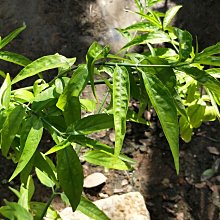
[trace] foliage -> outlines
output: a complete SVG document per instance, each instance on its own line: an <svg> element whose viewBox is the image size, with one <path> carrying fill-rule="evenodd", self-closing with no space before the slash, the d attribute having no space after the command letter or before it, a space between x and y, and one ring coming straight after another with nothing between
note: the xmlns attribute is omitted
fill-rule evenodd
<svg viewBox="0 0 220 220"><path fill-rule="evenodd" d="M18 203L6 201L6 205L0 208L0 213L8 219L42 219L46 215L53 219L60 219L59 215L50 206L54 196L59 195L72 206L73 211L78 209L94 219L109 219L106 215L82 195L83 185L83 172L79 157L80 147L89 148L83 156L86 162L115 169L124 170L132 169L134 161L121 153L123 142L126 132L126 121L134 121L138 123L149 124L142 117L143 111L147 108L154 108L157 114L173 155L176 171L179 172L179 135L184 141L189 142L193 134L193 128L198 128L203 121L212 121L219 117L218 105L220 105L220 84L218 80L220 73L220 60L220 43L198 52L198 43L194 49L191 33L172 26L171 21L182 6L176 6L163 13L152 10L148 7L160 1L145 1L145 5L137 0L135 2L139 11L134 13L140 15L141 21L118 31L128 39L128 43L119 51L125 55L121 56L110 54L110 47L103 47L96 42L91 45L86 56L86 64L75 65L76 58L67 58L58 54L45 56L33 61L21 55L1 50L26 27L19 28L0 40L0 59L20 65L24 68L12 80L8 73L0 72L4 80L0 90L0 143L2 155L16 163L17 166L9 181L20 175L21 184L20 191L10 188L18 196ZM33 202L34 184L32 177L34 171L40 182L52 190L52 195L47 203ZM114 127L116 139L114 148L91 138L90 134ZM111 98L110 105L106 100L107 95L100 101L96 94L96 84L101 82L106 85ZM41 141L44 133L49 133L56 145L46 151ZM19 82L30 77L35 77L35 83L31 86L18 88ZM141 104L138 114L128 108L131 97ZM46 82L42 76L49 73L51 69L57 69L58 73L51 81ZM82 93L87 86L91 86L95 99L86 99ZM144 49L143 53L132 52L132 46L142 45ZM56 155L56 161L52 160L51 154Z"/></svg>

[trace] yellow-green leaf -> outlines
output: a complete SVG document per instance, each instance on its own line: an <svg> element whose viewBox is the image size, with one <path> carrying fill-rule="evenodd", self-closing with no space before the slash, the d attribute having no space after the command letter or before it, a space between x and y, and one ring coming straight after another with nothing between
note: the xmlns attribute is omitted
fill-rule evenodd
<svg viewBox="0 0 220 220"><path fill-rule="evenodd" d="M116 138L115 139L115 154L117 157L120 153L126 131L126 119L128 108L128 104L130 97L130 96L129 73L125 67L122 67L116 66L114 73L113 80L113 109L114 125Z"/></svg>

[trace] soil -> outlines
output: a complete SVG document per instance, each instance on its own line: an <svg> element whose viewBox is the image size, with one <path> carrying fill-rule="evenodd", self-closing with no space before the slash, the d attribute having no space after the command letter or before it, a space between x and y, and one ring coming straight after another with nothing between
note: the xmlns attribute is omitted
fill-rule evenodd
<svg viewBox="0 0 220 220"><path fill-rule="evenodd" d="M91 190L85 189L85 193L91 200L95 200L116 194L125 193L131 191L140 191L144 197L152 220L215 220L220 219L220 202L219 198L220 188L220 175L219 171L211 178L203 178L202 173L212 167L214 163L218 163L220 148L220 122L214 122L203 124L201 128L197 130L191 142L187 144L180 141L180 173L177 177L173 164L173 160L167 143L156 117L152 117L150 126L145 126L129 123L125 143L123 149L124 153L134 158L137 162L135 170L131 172L127 172L108 170L83 162L85 176L95 172L103 172L107 178L106 184ZM15 41L5 49L23 54L33 59L48 54L53 54L57 52L69 57L78 56L78 62L83 62L87 50L92 41L104 42L109 39L112 44L119 42L119 38L105 35L117 23L111 24L104 19L106 15L95 0L83 0L79 1L73 0L38 0L34 1L22 0L0 1L0 36L5 35L25 22L28 28ZM217 43L220 38L219 13L220 1L216 0L202 1L188 1L175 0L163 2L159 9L164 10L171 4L183 4L183 8L177 18L176 22L179 27L189 30L193 35L198 37L201 48ZM2 206L4 197L11 201L16 199L7 186L17 187L18 179L11 183L7 182L15 167L1 156L0 161L0 204ZM36 189L35 199L46 201L50 193L43 187L37 184ZM103 141L111 145L114 143L112 130L96 135ZM0 62L1 69L15 74L19 69L15 66ZM53 204L58 210L64 206L57 198ZM51 145L46 135L43 145ZM107 18L112 14L107 12ZM119 1L127 3L131 1Z"/></svg>

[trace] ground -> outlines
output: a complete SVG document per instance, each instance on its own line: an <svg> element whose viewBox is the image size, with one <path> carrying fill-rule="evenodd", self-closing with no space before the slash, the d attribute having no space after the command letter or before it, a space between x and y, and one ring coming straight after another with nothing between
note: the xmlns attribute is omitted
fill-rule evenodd
<svg viewBox="0 0 220 220"><path fill-rule="evenodd" d="M180 141L180 174L176 175L171 154L167 143L156 117L154 117L149 127L132 124L128 124L128 129L123 150L128 155L134 158L137 162L136 168L133 172L107 171L102 168L83 163L85 175L99 171L103 172L108 178L105 185L91 190L85 190L86 195L93 200L114 194L119 194L136 190L141 192L145 199L147 207L150 212L152 220L188 220L213 220L220 219L220 209L219 194L220 186L219 167L216 175L209 179L201 178L203 172L212 167L214 163L218 163L220 148L220 125L218 121L202 125L200 129L195 131L195 134L191 142L187 144ZM102 42L109 39L114 46L118 43L118 38L104 35L111 30L110 18L107 23L103 19L103 12L94 0L83 0L79 1L73 0L45 0L27 1L13 0L9 1L1 0L0 6L0 35L4 36L12 30L26 22L27 30L23 33L6 49L12 51L24 54L32 59L48 54L53 54L57 52L69 57L76 56L79 62L83 62L85 53L92 41L96 40ZM183 8L176 20L177 25L192 32L194 38L198 35L200 50L207 46L217 43L220 38L219 13L220 1L216 0L202 1L198 0L190 1L176 0L172 1L164 1L159 10L165 10L167 4L183 4ZM7 160L0 157L0 193L1 197L0 204L3 205L3 198L10 200L16 199L7 186L17 187L17 180L7 184L7 180L10 176L14 168ZM47 191L42 187L37 187L36 199L47 200ZM0 62L1 69L8 71L13 75L19 70L14 66ZM112 145L112 130L98 136L104 141ZM56 199L55 207L62 208L60 202ZM44 144L50 144L45 134Z"/></svg>

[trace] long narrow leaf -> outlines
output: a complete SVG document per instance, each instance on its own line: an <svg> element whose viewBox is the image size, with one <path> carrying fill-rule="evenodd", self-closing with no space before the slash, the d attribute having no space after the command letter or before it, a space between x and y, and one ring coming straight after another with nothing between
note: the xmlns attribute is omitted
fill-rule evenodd
<svg viewBox="0 0 220 220"><path fill-rule="evenodd" d="M19 130L21 123L25 114L25 109L21 106L16 106L9 114L6 119L3 125L3 127L1 133L1 146L2 154L5 156L7 156L9 149L15 136Z"/></svg>
<svg viewBox="0 0 220 220"><path fill-rule="evenodd" d="M163 28L166 29L166 28L170 23L177 13L182 6L180 5L176 5L178 6L175 6L171 8L166 12L163 22Z"/></svg>
<svg viewBox="0 0 220 220"><path fill-rule="evenodd" d="M130 166L125 162L120 159L116 156L109 153L106 153L102 151L96 150L91 150L93 151L89 151L84 154L83 157L87 162L97 165L102 166L113 169L124 170L129 170L130 168Z"/></svg>
<svg viewBox="0 0 220 220"><path fill-rule="evenodd" d="M206 58L207 56L216 55L214 54L219 54L220 52L220 42L217 43L217 44L206 48L201 52L198 54L196 56L195 60L202 58Z"/></svg>
<svg viewBox="0 0 220 220"><path fill-rule="evenodd" d="M83 118L78 121L77 121L72 125L69 126L67 130L68 132L68 133L76 135L84 134L88 134L102 130L108 129L109 128L113 128L114 126L113 116L108 114L98 114L94 115L91 115Z"/></svg>
<svg viewBox="0 0 220 220"><path fill-rule="evenodd" d="M106 216L104 212L99 209L96 205L89 200L83 196L81 196L81 198L78 208L77 206L77 210L81 211L83 213L89 217L95 220L111 220L107 217L109 216Z"/></svg>
<svg viewBox="0 0 220 220"><path fill-rule="evenodd" d="M80 96L81 93L85 87L88 81L88 71L86 65L79 65L79 66L75 72L74 73L66 87L65 87L63 92L59 98L58 102L57 103L57 107L64 111L65 107L68 103L68 100L73 96L77 97Z"/></svg>
<svg viewBox="0 0 220 220"><path fill-rule="evenodd" d="M115 141L115 154L117 157L120 153L123 143L124 138L126 131L126 119L128 108L128 104L130 96L130 91L129 74L126 68L122 67L116 66L114 73L113 80L113 109L114 125L116 138Z"/></svg>
<svg viewBox="0 0 220 220"><path fill-rule="evenodd" d="M220 82L212 76L204 71L199 69L195 67L180 67L179 70L184 72L189 75L200 83L205 86L213 92L218 96L220 96Z"/></svg>
<svg viewBox="0 0 220 220"><path fill-rule="evenodd" d="M153 74L147 74L140 69L139 70L142 74L146 90L149 96L151 102L159 118L165 135L167 139L170 146L171 150L174 160L174 162L177 173L179 173L179 131L177 114L176 107L174 103L173 97L171 96L169 91L159 79Z"/></svg>
<svg viewBox="0 0 220 220"><path fill-rule="evenodd" d="M9 43L18 35L27 27L25 25L15 30L8 35L0 41L0 49L1 49L7 45Z"/></svg>
<svg viewBox="0 0 220 220"><path fill-rule="evenodd" d="M136 37L131 41L124 46L121 50L123 50L132 46L138 45L141 44L145 44L149 43L154 44L159 44L167 42L170 42L170 38L169 37L165 32L161 31L156 31L158 32L151 32L147 34L140 35Z"/></svg>
<svg viewBox="0 0 220 220"><path fill-rule="evenodd" d="M23 151L19 160L18 164L9 181L10 181L16 177L25 167L31 159L33 156L38 146L42 136L43 132L43 125L42 121L38 118L37 117L33 117L32 124L32 126L27 136L27 137Z"/></svg>
<svg viewBox="0 0 220 220"><path fill-rule="evenodd" d="M30 60L24 56L19 54L14 53L6 51L0 51L0 59L13 63L17 64L21 66L25 66L31 63L31 60Z"/></svg>
<svg viewBox="0 0 220 220"><path fill-rule="evenodd" d="M93 149L98 150L112 154L114 153L114 149L111 147L103 143L93 139L87 137L82 135L74 135L76 136L71 136L69 137L69 141L73 142L85 147L88 147ZM121 154L119 155L119 159L120 159L131 164L135 164L136 162L130 158L125 155Z"/></svg>
<svg viewBox="0 0 220 220"><path fill-rule="evenodd" d="M7 109L9 106L10 101L11 89L11 83L10 76L11 75L7 74L5 79L0 89L0 107L3 107Z"/></svg>
<svg viewBox="0 0 220 220"><path fill-rule="evenodd" d="M44 71L51 69L62 67L68 68L70 65L71 61L65 57L58 54L54 54L56 55L50 55L42 57L34 61L21 70L16 77L12 80L12 84L14 84L22 80L35 75Z"/></svg>
<svg viewBox="0 0 220 220"><path fill-rule="evenodd" d="M185 61L189 56L192 51L192 36L188 31L184 31L178 28L173 28L174 32L177 37L179 41L179 60L181 61Z"/></svg>
<svg viewBox="0 0 220 220"><path fill-rule="evenodd" d="M216 56L201 56L203 57L198 57L193 61L196 63L202 64L205 65L217 66L220 67L220 57Z"/></svg>
<svg viewBox="0 0 220 220"><path fill-rule="evenodd" d="M2 215L8 219L12 219L25 220L23 219L33 220L33 217L27 210L17 203L13 202L8 202L7 201L6 206L2 206L0 209L0 211L1 215Z"/></svg>
<svg viewBox="0 0 220 220"><path fill-rule="evenodd" d="M65 194L68 198L72 208L74 212L75 211L80 201L83 187L83 172L81 164L79 159L76 153L72 147L73 146L70 146L57 152L57 168L58 178L61 186Z"/></svg>

